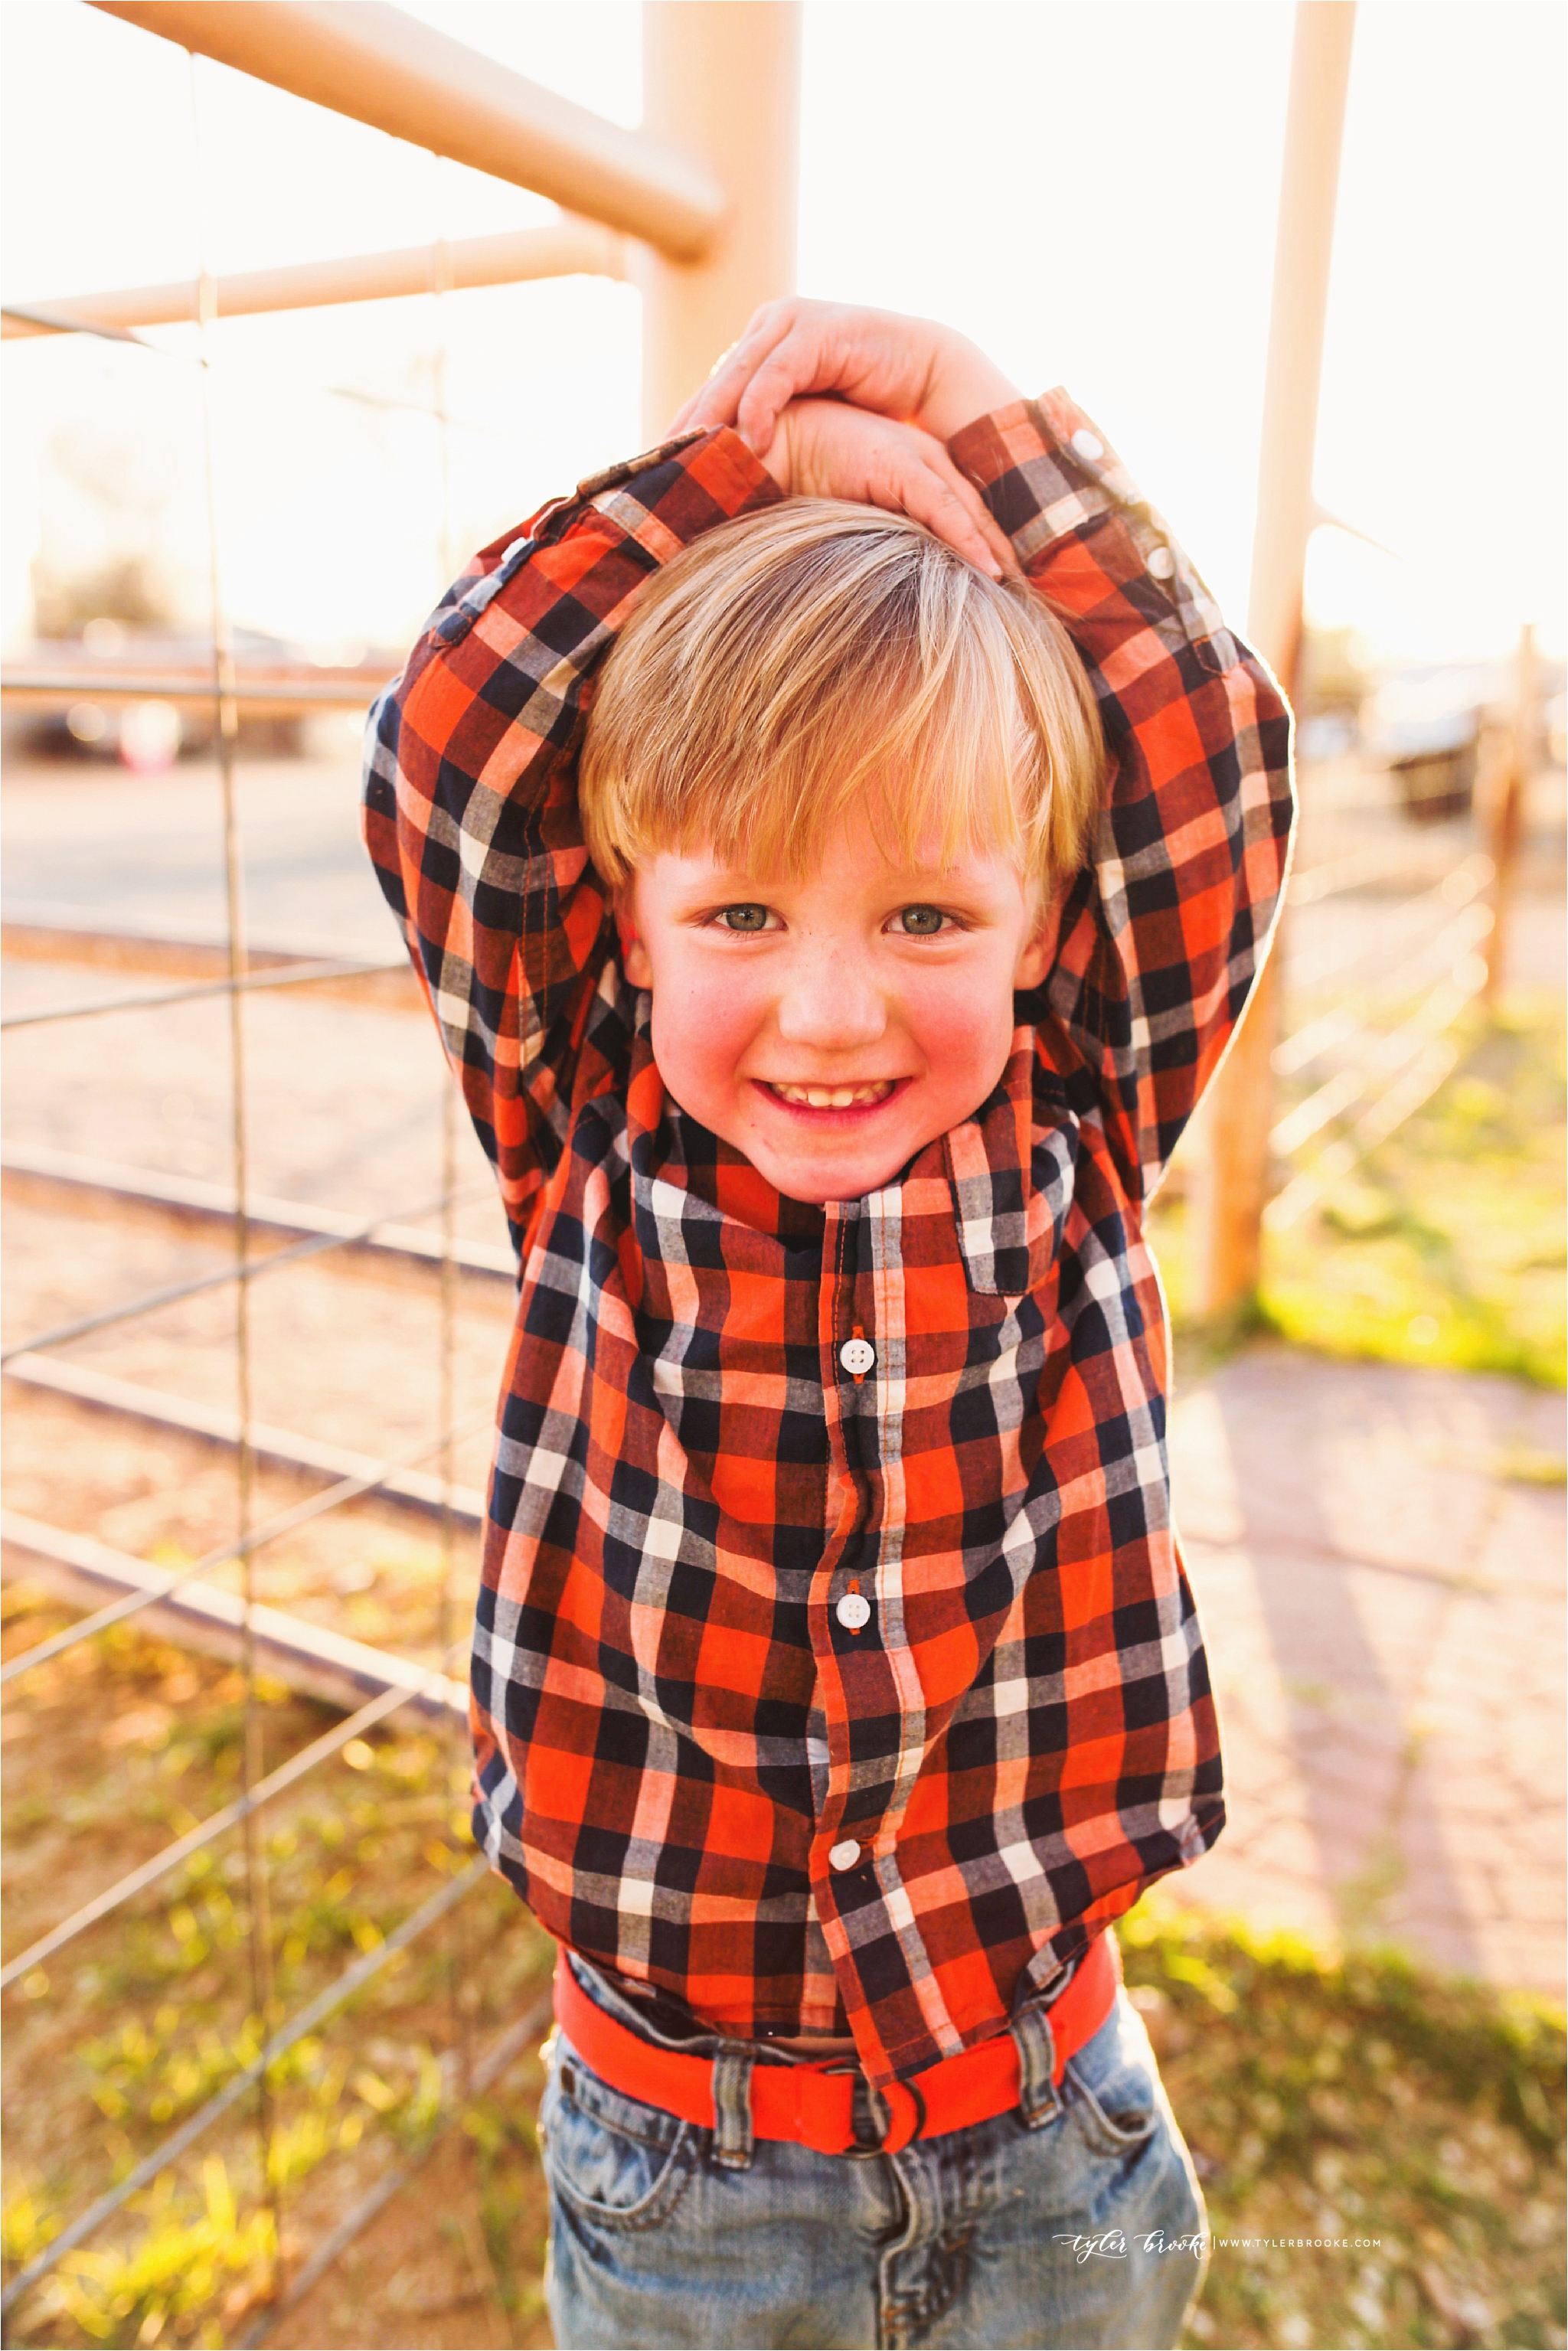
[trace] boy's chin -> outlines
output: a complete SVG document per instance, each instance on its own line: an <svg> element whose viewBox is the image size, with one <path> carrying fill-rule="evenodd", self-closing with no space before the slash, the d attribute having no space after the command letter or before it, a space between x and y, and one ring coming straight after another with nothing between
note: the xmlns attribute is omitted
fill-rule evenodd
<svg viewBox="0 0 1568 2351"><path fill-rule="evenodd" d="M811 1149L809 1144L785 1151L777 1150L753 1134L737 1144L768 1182L783 1196L803 1205L821 1207L833 1201L861 1198L890 1183L921 1145L916 1142L884 1144L879 1149Z"/></svg>

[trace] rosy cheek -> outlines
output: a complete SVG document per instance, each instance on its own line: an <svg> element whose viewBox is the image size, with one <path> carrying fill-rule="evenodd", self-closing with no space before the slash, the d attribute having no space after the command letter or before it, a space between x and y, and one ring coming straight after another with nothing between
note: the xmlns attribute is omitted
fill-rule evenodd
<svg viewBox="0 0 1568 2351"><path fill-rule="evenodd" d="M710 1096L733 1088L737 1063L756 1029L760 1013L744 975L713 969L705 964L668 973L664 987L655 987L653 1005L653 1051L666 1080L679 1095L684 1086L690 1108L697 1109L697 1095Z"/></svg>
<svg viewBox="0 0 1568 2351"><path fill-rule="evenodd" d="M925 985L906 996L904 1010L910 1032L934 1072L989 1058L1012 1032L1012 999L1010 988L1003 988L988 975L984 978L952 974L947 985Z"/></svg>

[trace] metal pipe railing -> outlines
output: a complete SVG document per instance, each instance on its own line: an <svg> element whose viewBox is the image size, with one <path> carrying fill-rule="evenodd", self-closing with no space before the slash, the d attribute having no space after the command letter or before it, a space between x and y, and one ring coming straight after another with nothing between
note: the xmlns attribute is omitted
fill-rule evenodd
<svg viewBox="0 0 1568 2351"><path fill-rule="evenodd" d="M1449 964L1416 1011L1391 1031L1359 1030L1367 1049L1364 1058L1338 1072L1295 1106L1270 1130L1270 1148L1278 1157L1290 1158L1325 1127L1339 1119L1382 1081L1399 1074L1430 1038L1446 1030L1484 984L1484 968L1473 974L1474 953L1491 927L1490 909L1471 909L1445 935L1443 945Z"/></svg>
<svg viewBox="0 0 1568 2351"><path fill-rule="evenodd" d="M0 1173L147 1207L168 1209L182 1218L214 1219L231 1224L238 1206L231 1186L58 1151L47 1145L0 1143ZM252 1193L247 1203L251 1226L294 1238L308 1235L331 1236L347 1246L428 1266L441 1264L446 1253L444 1236L414 1226L379 1226L366 1236L362 1213ZM454 1237L451 1253L460 1271L517 1286L517 1259L509 1242ZM26 1358L12 1356L5 1368L12 1371Z"/></svg>
<svg viewBox="0 0 1568 2351"><path fill-rule="evenodd" d="M726 193L706 163L673 144L617 126L378 0L93 0L94 5L191 50L472 168L549 197L566 209L644 240L677 261L695 262L707 252L727 215Z"/></svg>
<svg viewBox="0 0 1568 2351"><path fill-rule="evenodd" d="M1440 889L1430 893L1453 917L1421 947L1413 949L1399 967L1400 991L1406 996L1448 974L1468 951L1480 946L1490 934L1493 919L1490 908L1471 902L1455 915L1451 903ZM1350 1017L1343 1006L1289 1034L1275 1050L1271 1062L1275 1076L1289 1076L1350 1040L1373 1038L1381 1033L1362 1016ZM1388 941L1375 937L1356 946L1354 960L1385 957L1389 951Z"/></svg>
<svg viewBox="0 0 1568 2351"><path fill-rule="evenodd" d="M629 271L623 238L594 221L564 214L559 220L528 229L453 240L441 248L418 246L240 273L212 280L213 312L220 319L429 294L437 267L445 270L451 289L465 289L579 275L624 278ZM109 329L126 329L193 321L198 316L200 283L192 279L65 296L7 307L0 323L0 340Z"/></svg>
<svg viewBox="0 0 1568 2351"><path fill-rule="evenodd" d="M1291 993L1307 990L1361 964L1387 954L1390 943L1386 935L1343 936L1302 948L1295 940L1288 944L1286 955L1287 987ZM1399 904L1396 921L1397 936L1406 937L1418 933L1424 918L1469 904L1486 888L1493 874L1490 861L1483 856L1466 859L1426 891ZM1299 1033L1281 1040L1271 1062L1276 1075L1286 1075L1301 1046Z"/></svg>
<svg viewBox="0 0 1568 2351"><path fill-rule="evenodd" d="M63 702L128 703L151 699L210 709L214 702L213 682L193 671L78 670L66 663L52 666L15 666L0 673L0 694L13 705L55 706ZM335 709L364 710L387 681L383 675L371 680L323 678L308 673L247 680L238 672L225 700L238 716L253 712L275 719Z"/></svg>

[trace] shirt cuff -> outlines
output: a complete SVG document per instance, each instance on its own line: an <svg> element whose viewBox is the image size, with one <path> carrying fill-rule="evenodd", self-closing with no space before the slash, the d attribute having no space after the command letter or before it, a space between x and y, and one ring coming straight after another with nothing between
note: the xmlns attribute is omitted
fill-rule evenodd
<svg viewBox="0 0 1568 2351"><path fill-rule="evenodd" d="M1137 495L1119 462L1082 412L1059 389L1035 401L1020 401L976 420L948 442L949 455L977 488L1025 567L1048 546L1110 511L1117 502L1108 475L1118 475L1125 494Z"/></svg>

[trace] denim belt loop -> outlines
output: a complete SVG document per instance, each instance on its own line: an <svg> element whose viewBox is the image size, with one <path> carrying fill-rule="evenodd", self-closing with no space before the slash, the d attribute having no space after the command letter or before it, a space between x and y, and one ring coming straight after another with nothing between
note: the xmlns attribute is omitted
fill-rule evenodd
<svg viewBox="0 0 1568 2351"><path fill-rule="evenodd" d="M1047 2007L1039 1999L1029 2001L1013 2019L1010 2028L1019 2056L1019 2109L1027 2129L1035 2130L1056 2119L1062 2110L1062 2102L1054 2079L1056 2070L1054 2036Z"/></svg>
<svg viewBox="0 0 1568 2351"><path fill-rule="evenodd" d="M716 2163L731 2170L746 2170L752 2166L754 2148L750 2093L753 2054L747 2044L721 2041L713 2062L713 2096L716 2118L714 2153Z"/></svg>

